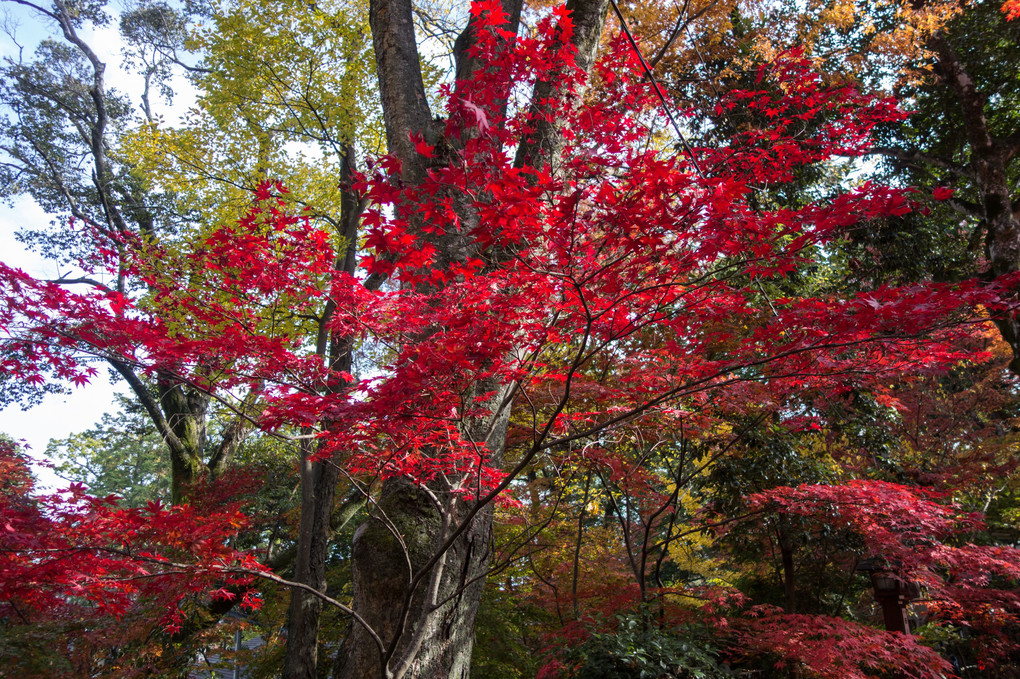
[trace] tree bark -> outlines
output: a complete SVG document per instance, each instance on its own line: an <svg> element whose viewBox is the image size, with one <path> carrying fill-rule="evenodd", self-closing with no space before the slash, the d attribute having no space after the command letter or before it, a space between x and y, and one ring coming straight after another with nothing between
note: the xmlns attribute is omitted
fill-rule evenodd
<svg viewBox="0 0 1020 679"><path fill-rule="evenodd" d="M363 626L353 625L336 663L334 675L346 679L369 679L409 677L468 677L475 619L484 581L481 576L488 566L492 511L488 507L476 514L469 527L430 570L424 584L413 588L411 580L427 566L453 522L463 518L466 507L454 498L455 507L435 507L436 494L405 479L394 479L386 483L370 519L355 533L353 554L354 590L353 609L361 613L388 645L388 658L381 655Z"/></svg>
<svg viewBox="0 0 1020 679"><path fill-rule="evenodd" d="M336 488L339 478L339 465L334 459L314 460L315 448L313 439L304 439L301 448L300 476L301 492L301 510L297 544L294 580L324 593L326 589L326 569ZM287 644L283 675L284 679L313 679L318 676L318 639L322 600L305 590L293 589L288 610ZM341 164L341 185L344 189L341 198L341 223L346 249L338 255L334 270L351 274L355 272L358 227L363 205L351 188L355 170L353 145L346 144ZM336 306L330 303L323 311L316 343L316 351L327 360L333 373L350 373L353 363L354 338L337 336L329 331L329 323ZM329 390L338 394L347 388L345 383L339 382Z"/></svg>
<svg viewBox="0 0 1020 679"><path fill-rule="evenodd" d="M383 641L382 652L364 625L353 623L334 666L334 679L465 679L469 676L475 619L489 563L493 511L435 485L423 487L406 478L386 480L366 522L355 533L352 556L353 608ZM409 0L371 0L370 17L389 152L401 160L403 185L413 185L425 178L429 162L416 153L409 136L419 132L429 139L441 134L446 124L433 118L426 102ZM509 385L477 384L474 394L497 393L487 405L468 397L467 402L490 407L494 414L465 424L465 438L485 443L492 465L502 464L510 408L493 406L508 397ZM590 72L599 43L610 0L570 0L575 28L572 39L578 50L578 65ZM559 127L555 121L541 126L530 139L522 140L518 163L551 164L561 145ZM475 25L473 19L456 43L458 80L466 80L481 66L466 55ZM451 233L433 237L442 263L468 256L461 234ZM513 30L520 18L522 0L502 0ZM541 83L533 94L536 102L558 94L548 83ZM459 196L452 196L465 224L475 220ZM457 141L450 139L447 146L457 148Z"/></svg>
<svg viewBox="0 0 1020 679"><path fill-rule="evenodd" d="M175 436L174 443L169 442L172 471L172 502L180 503L186 500L187 486L199 479L207 469L203 461L207 430L206 424L209 398L207 394L188 388L182 381L161 373L157 378L157 388L160 404L169 427Z"/></svg>
<svg viewBox="0 0 1020 679"><path fill-rule="evenodd" d="M784 596L784 606L786 614L793 614L797 612L795 566L793 557L794 551L790 538L784 527L780 526L779 530L778 541L780 549L783 574Z"/></svg>
<svg viewBox="0 0 1020 679"><path fill-rule="evenodd" d="M338 476L337 466L325 461L312 461L315 447L311 439L302 443L301 480L301 510L294 580L324 592L329 535L329 524L332 513ZM283 675L287 679L315 679L317 673L318 635L322 601L308 592L292 589L288 612L287 641Z"/></svg>
<svg viewBox="0 0 1020 679"><path fill-rule="evenodd" d="M979 193L982 197L983 219L986 230L986 251L990 265L989 276L996 276L1016 272L1020 266L1020 218L1012 203L1007 165L1017 151L1017 144L1014 138L1000 139L991 133L985 111L987 102L954 48L946 36L938 36L931 42L938 60L937 71L957 97L970 147L970 162ZM1020 316L1013 311L994 320L1003 338L1012 348L1014 356L1009 366L1015 374L1020 374Z"/></svg>

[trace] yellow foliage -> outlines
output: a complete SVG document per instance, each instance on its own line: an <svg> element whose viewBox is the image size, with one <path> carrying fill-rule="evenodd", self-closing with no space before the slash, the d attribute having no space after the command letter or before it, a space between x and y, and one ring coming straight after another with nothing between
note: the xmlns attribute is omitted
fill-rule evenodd
<svg viewBox="0 0 1020 679"><path fill-rule="evenodd" d="M198 90L198 103L176 126L159 121L128 135L119 151L133 165L148 188L164 193L173 199L177 213L188 217L200 230L236 220L251 203L251 189L264 180L280 180L291 190L290 199L326 228L336 223L339 210L338 168L347 148L357 144L357 153L382 151L383 133L377 106L374 68L367 17L367 0L336 0L312 4L297 0L263 3L250 0L220 0L212 6L211 20L193 32L188 46L203 55L202 72L193 79Z"/></svg>

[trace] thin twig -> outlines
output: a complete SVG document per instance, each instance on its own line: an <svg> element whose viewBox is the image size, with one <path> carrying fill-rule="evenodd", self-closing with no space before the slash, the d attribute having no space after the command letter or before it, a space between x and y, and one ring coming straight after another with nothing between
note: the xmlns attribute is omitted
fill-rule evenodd
<svg viewBox="0 0 1020 679"><path fill-rule="evenodd" d="M664 112L675 131L686 154L690 160L696 172L702 178L706 178L696 158L692 148L687 141L665 97L659 84L631 32L616 0L609 0L625 34L634 52L639 59L644 73L651 83Z"/></svg>

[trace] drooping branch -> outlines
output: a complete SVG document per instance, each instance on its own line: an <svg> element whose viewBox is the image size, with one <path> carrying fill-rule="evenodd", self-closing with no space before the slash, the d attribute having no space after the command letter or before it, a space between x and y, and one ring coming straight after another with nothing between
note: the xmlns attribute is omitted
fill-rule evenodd
<svg viewBox="0 0 1020 679"><path fill-rule="evenodd" d="M171 450L183 450L183 444L176 435L163 413L158 402L146 384L140 379L126 362L110 358L106 359L125 380L140 403L156 427L160 435Z"/></svg>

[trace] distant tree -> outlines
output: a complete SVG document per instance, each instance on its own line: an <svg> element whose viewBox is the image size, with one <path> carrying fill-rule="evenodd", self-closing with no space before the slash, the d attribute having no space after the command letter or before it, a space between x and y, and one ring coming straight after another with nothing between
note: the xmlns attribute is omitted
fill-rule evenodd
<svg viewBox="0 0 1020 679"><path fill-rule="evenodd" d="M169 467L166 448L150 419L133 400L118 395L119 411L114 414L106 413L96 427L70 436L65 439L51 439L45 453L47 458L56 462L54 469L58 475L69 482L83 484L90 493L99 497L118 494L126 506L139 507L151 501L169 502Z"/></svg>

